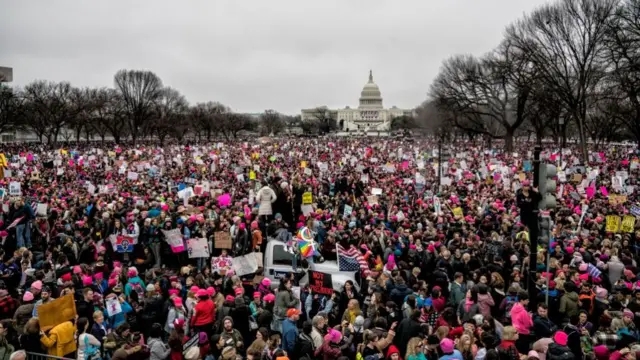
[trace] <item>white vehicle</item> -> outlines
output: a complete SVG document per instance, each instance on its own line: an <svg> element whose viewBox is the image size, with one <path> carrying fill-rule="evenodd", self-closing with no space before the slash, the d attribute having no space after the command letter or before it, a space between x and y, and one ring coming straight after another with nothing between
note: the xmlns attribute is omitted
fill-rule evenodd
<svg viewBox="0 0 640 360"><path fill-rule="evenodd" d="M281 278L294 271L292 266L294 258L294 254L286 249L286 244L281 241L270 239L267 244L265 251L263 265L264 263L264 276L272 281L272 287L278 287ZM351 272L345 271L340 271L336 261L325 261L321 263L309 263L307 268L303 268L298 260L296 273L300 276L299 284L302 286L308 285L309 281L307 269L332 275L331 276L333 289L337 291L342 291L344 285L347 280L351 280L359 291L360 277L360 271Z"/></svg>

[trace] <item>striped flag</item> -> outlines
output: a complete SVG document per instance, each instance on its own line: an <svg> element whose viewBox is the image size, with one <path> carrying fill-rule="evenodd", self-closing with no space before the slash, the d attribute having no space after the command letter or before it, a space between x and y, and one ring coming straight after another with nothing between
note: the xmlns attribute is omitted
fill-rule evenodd
<svg viewBox="0 0 640 360"><path fill-rule="evenodd" d="M25 217L23 216L21 217L16 219L5 229L8 230L18 225L18 223Z"/></svg>
<svg viewBox="0 0 640 360"><path fill-rule="evenodd" d="M339 267L339 271L354 271L361 270L364 276L368 275L370 271L369 266L367 262L362 255L359 250L352 246L347 250L339 244L337 244L337 255Z"/></svg>

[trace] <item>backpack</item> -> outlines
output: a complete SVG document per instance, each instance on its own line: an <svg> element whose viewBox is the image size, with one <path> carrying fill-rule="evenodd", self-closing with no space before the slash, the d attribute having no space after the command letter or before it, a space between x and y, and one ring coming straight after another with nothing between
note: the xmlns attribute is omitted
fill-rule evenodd
<svg viewBox="0 0 640 360"><path fill-rule="evenodd" d="M132 287L133 293L134 291L137 296L137 301L140 305L144 299L144 290L139 282L134 282L130 284L132 284Z"/></svg>
<svg viewBox="0 0 640 360"><path fill-rule="evenodd" d="M505 316L504 314L505 320L505 324L511 324L511 314L510 314L513 307L518 301L517 296L507 296L503 301L504 306L503 307L505 311Z"/></svg>

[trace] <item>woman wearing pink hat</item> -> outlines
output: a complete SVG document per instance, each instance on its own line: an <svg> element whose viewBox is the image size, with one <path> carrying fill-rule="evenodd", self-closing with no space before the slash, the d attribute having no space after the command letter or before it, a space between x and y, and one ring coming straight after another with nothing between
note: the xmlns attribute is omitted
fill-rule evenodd
<svg viewBox="0 0 640 360"><path fill-rule="evenodd" d="M174 328L175 320L180 320L185 321L185 332L188 332L187 325L188 327L187 315L186 310L183 304L182 298L178 297L174 297L172 300L164 329L164 330L169 336Z"/></svg>

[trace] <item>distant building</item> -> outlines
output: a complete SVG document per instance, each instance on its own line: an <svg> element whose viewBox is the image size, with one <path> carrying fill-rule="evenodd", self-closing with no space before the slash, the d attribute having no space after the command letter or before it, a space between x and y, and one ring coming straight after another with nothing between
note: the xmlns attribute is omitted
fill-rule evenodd
<svg viewBox="0 0 640 360"><path fill-rule="evenodd" d="M330 109L325 106L308 109L302 109L301 121L307 121L320 120L329 118L336 119L339 131L390 131L391 119L405 115L411 116L414 110L400 109L394 106L388 109L383 108L383 100L378 86L373 80L372 70L370 72L368 81L363 88L359 100L359 105L357 109L353 109L347 106L343 109Z"/></svg>

